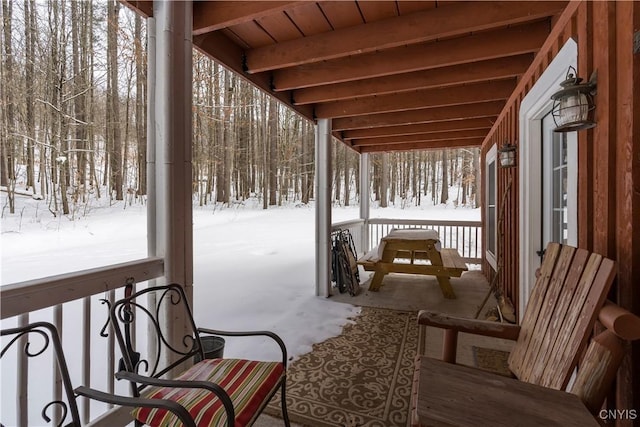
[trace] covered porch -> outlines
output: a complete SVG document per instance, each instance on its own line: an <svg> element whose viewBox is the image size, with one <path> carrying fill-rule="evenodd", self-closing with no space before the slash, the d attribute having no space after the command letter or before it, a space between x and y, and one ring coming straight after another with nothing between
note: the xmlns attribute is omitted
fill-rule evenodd
<svg viewBox="0 0 640 427"><path fill-rule="evenodd" d="M123 1L147 18L151 59L148 73L151 105L149 111L149 183L148 257L138 261L2 287L2 319L19 316L19 322L28 322L30 312L75 300L85 303L85 322L89 321L91 296L108 291L112 297L132 277L136 282L179 283L193 297L193 240L191 199L191 55L194 47L316 123L316 218L315 288L308 291L322 297L330 296L330 232L335 226L352 230L362 251L370 250L385 232L382 225L463 227L463 240L452 239L447 246L457 248L464 259L481 264L485 281L494 280L519 308L535 270L522 254L544 249L524 246L526 225L534 216L524 197L531 176L521 172L529 160L519 111L524 99L569 39L577 40L577 64L581 77L598 70L597 128L577 134L577 181L576 246L597 251L617 261L618 279L609 299L634 313L640 313L640 294L637 283L640 255L638 146L634 142L640 132L638 77L640 62L633 40L640 22L640 7L634 2L620 4L577 2L178 2ZM360 195L369 195L369 153L474 146L483 149L483 202L487 206L491 175L495 194L504 197L504 215L500 223L485 206L480 224L431 224L371 219L367 197L361 197L360 220L334 225L331 214L331 142L334 137L360 153ZM639 408L638 347L629 345L610 407ZM492 148L507 142L518 147L518 168L501 169L489 161ZM112 410L93 425L125 425L129 414ZM88 373L91 336L84 336L84 349ZM62 323L62 310L55 309L58 322ZM111 342L110 364L116 357Z"/></svg>

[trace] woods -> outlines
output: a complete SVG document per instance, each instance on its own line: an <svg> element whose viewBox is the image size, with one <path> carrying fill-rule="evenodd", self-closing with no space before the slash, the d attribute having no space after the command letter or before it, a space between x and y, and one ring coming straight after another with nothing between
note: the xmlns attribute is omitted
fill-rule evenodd
<svg viewBox="0 0 640 427"><path fill-rule="evenodd" d="M72 219L84 213L86 204L95 199L110 202L145 203L147 193L146 170L147 62L145 21L113 0L103 2L56 0L41 1L29 0L18 1L2 0L2 66L0 71L2 118L0 162L0 184L6 197L2 213L14 213L16 193L44 200L53 216L65 215ZM194 50L193 77L193 201L199 205L228 205L252 198L261 199L263 207L295 203L308 203L313 200L314 166L314 125L198 52ZM475 207L479 149L466 149L370 154L372 189L358 189L359 155L337 140L333 143L334 203L345 205L354 204L361 196L370 197L384 207L390 204L452 203ZM450 200L451 189L458 194Z"/></svg>

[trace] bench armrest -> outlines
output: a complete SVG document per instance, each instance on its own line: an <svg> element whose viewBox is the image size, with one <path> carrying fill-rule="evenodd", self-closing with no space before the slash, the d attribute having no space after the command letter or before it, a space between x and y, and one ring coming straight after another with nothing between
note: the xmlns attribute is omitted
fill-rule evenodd
<svg viewBox="0 0 640 427"><path fill-rule="evenodd" d="M418 324L453 330L468 333L479 335L512 340L517 340L520 332L520 326L511 324L482 320L457 317L426 310L421 310L418 315Z"/></svg>
<svg viewBox="0 0 640 427"><path fill-rule="evenodd" d="M194 380L179 380L159 378L144 376L136 373L125 371L120 371L115 373L115 378L119 380L127 380L135 384L141 384L145 386L149 386L173 388L185 388L204 389L214 394L219 398L223 405L227 414L228 426L231 427L235 418L235 409L231 400L227 392L218 384L210 381Z"/></svg>
<svg viewBox="0 0 640 427"><path fill-rule="evenodd" d="M83 386L79 386L74 391L76 395L107 403L115 404L121 406L138 408L141 407L163 409L172 412L181 422L186 427L197 427L189 412L183 406L176 402L162 399L150 399L137 397L123 396L106 393L98 390Z"/></svg>

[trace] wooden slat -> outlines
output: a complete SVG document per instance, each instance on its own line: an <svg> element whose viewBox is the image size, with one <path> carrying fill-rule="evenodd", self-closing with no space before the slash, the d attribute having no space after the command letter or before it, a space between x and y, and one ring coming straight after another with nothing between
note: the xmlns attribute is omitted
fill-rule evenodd
<svg viewBox="0 0 640 427"><path fill-rule="evenodd" d="M549 387L564 389L569 381L572 369L577 365L581 352L586 345L588 334L595 322L598 312L598 308L602 306L615 276L615 261L605 258L600 261L600 266L580 310L574 310L570 312L572 318L563 327L563 331L571 334L567 340L559 340L552 352L553 357L549 360L548 367L553 364L553 370L558 365L557 372L567 372L566 377L547 377L548 382L543 382L542 385ZM571 329L567 329L569 324L575 325ZM592 254L592 257L601 257L596 254Z"/></svg>
<svg viewBox="0 0 640 427"><path fill-rule="evenodd" d="M532 60L533 54L520 55L477 62L471 66L463 64L390 76L380 77L300 89L293 91L294 104L298 105L359 97L411 91L422 89L453 86L484 81L517 77L525 72Z"/></svg>
<svg viewBox="0 0 640 427"><path fill-rule="evenodd" d="M387 126L437 122L473 118L489 118L497 116L505 103L502 100L482 103L462 105L456 106L407 111L408 112L383 113L361 116L340 118L332 120L332 129L336 131L352 129Z"/></svg>
<svg viewBox="0 0 640 427"><path fill-rule="evenodd" d="M464 130L458 131L454 130L446 132L430 133L424 133L383 137L370 138L354 139L350 141L350 145L357 146L388 144L413 142L451 140L470 139L483 138L486 134L486 129L475 129L473 130Z"/></svg>
<svg viewBox="0 0 640 427"><path fill-rule="evenodd" d="M554 344L552 352L559 351L562 353L562 359L566 359L571 355L573 351L577 352L577 348L572 348L570 344L572 334L574 333L582 311L594 280L597 274L602 260L602 256L598 254L591 254L583 270L579 283L575 292L568 311L567 311L560 327L561 328ZM545 366L540 383L543 384L562 383L563 379L558 380L557 376L562 373L561 368L560 359L557 354L553 354L549 360L550 366ZM555 375L557 378L550 378Z"/></svg>
<svg viewBox="0 0 640 427"><path fill-rule="evenodd" d="M491 120L486 118L476 118L478 119L461 120L438 122L401 126L378 127L374 128L351 130L343 132L342 136L344 140L363 138L376 138L401 135L408 135L430 133L453 131L479 129L487 129L491 127Z"/></svg>
<svg viewBox="0 0 640 427"><path fill-rule="evenodd" d="M468 268L466 264L459 254L459 253L456 249L448 248L443 248L440 252L443 260L443 264L448 267L451 267L457 269L467 270Z"/></svg>
<svg viewBox="0 0 640 427"><path fill-rule="evenodd" d="M512 2L495 2L485 3L467 2L387 19L362 25L354 25L347 28L298 39L272 46L247 51L247 64L249 73L261 72L315 62L319 62L414 44L444 39L537 20L561 11L564 5L559 2L524 2L515 7ZM380 3L376 2L364 2L359 5L367 8Z"/></svg>
<svg viewBox="0 0 640 427"><path fill-rule="evenodd" d="M224 1L218 0L213 2L207 1L202 1L194 2L193 9L193 34L198 35L247 22L275 13L283 11L285 8L294 6L298 2L286 1Z"/></svg>
<svg viewBox="0 0 640 427"><path fill-rule="evenodd" d="M584 249L578 249L575 253L569 273L561 288L561 293L558 298L558 302L555 306L553 312L547 314L548 318L547 337L544 342L545 345L537 352L531 376L528 381L536 383L540 383L542 377L546 367L553 354L553 349L556 344L558 335L561 334L567 312L571 309L574 294L579 285L583 270L589 256L589 252Z"/></svg>
<svg viewBox="0 0 640 427"><path fill-rule="evenodd" d="M482 138L471 138L467 139L458 139L416 142L405 143L383 144L356 147L360 153L388 152L395 151L428 150L447 148L478 147L482 142Z"/></svg>
<svg viewBox="0 0 640 427"><path fill-rule="evenodd" d="M550 389L508 378L478 369L447 363L421 356L419 363L420 372L418 377L417 410L420 426L467 426L471 427L484 426L597 426L598 424L577 396L564 392Z"/></svg>
<svg viewBox="0 0 640 427"><path fill-rule="evenodd" d="M540 274L533 289L525 310L521 327L521 332L517 342L509 356L508 362L510 370L519 378L525 369L524 360L538 318L555 265L562 246L556 243L551 243L547 246L543 262L540 268Z"/></svg>
<svg viewBox="0 0 640 427"><path fill-rule="evenodd" d="M514 78L498 81L477 83L449 88L426 89L409 93L391 94L352 100L336 101L318 104L315 107L315 115L319 118L332 118L417 109L441 107L455 105L501 100L506 100L517 83Z"/></svg>
<svg viewBox="0 0 640 427"><path fill-rule="evenodd" d="M560 317L559 321L562 322L565 313L568 308L568 304L562 304L560 295L565 287L565 283L571 267L571 263L576 249L565 244L561 249L545 298L528 347L525 355L523 364L524 368L521 374L518 376L520 380L535 383L537 382L532 379L533 371L538 367L539 359L539 352L544 352L546 347L550 345L552 347L555 340L554 334L559 332L548 327L553 317ZM579 279L584 264L582 264L576 273L577 278ZM570 302L572 298L572 291L567 297Z"/></svg>
<svg viewBox="0 0 640 427"><path fill-rule="evenodd" d="M513 56L537 51L549 33L549 25L546 21L526 25L431 43L390 49L322 62L278 69L273 71L273 81L275 90L280 91L362 79L468 63L508 56Z"/></svg>

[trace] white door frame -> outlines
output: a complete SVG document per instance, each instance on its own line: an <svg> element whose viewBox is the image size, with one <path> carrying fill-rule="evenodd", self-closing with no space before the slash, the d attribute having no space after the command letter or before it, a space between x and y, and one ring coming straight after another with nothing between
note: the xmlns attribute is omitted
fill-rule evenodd
<svg viewBox="0 0 640 427"><path fill-rule="evenodd" d="M539 262L538 248L542 231L540 226L542 222L540 204L542 192L540 181L540 175L542 166L541 151L541 143L542 137L541 122L543 117L550 112L552 106L551 95L560 88L560 82L565 80L567 71L570 65L577 69L577 45L573 39L569 39L555 57L533 87L522 101L519 112L519 173L520 191L519 198L520 216L519 220L520 238L519 277L519 314L522 319L528 298L535 282L535 269Z"/></svg>

